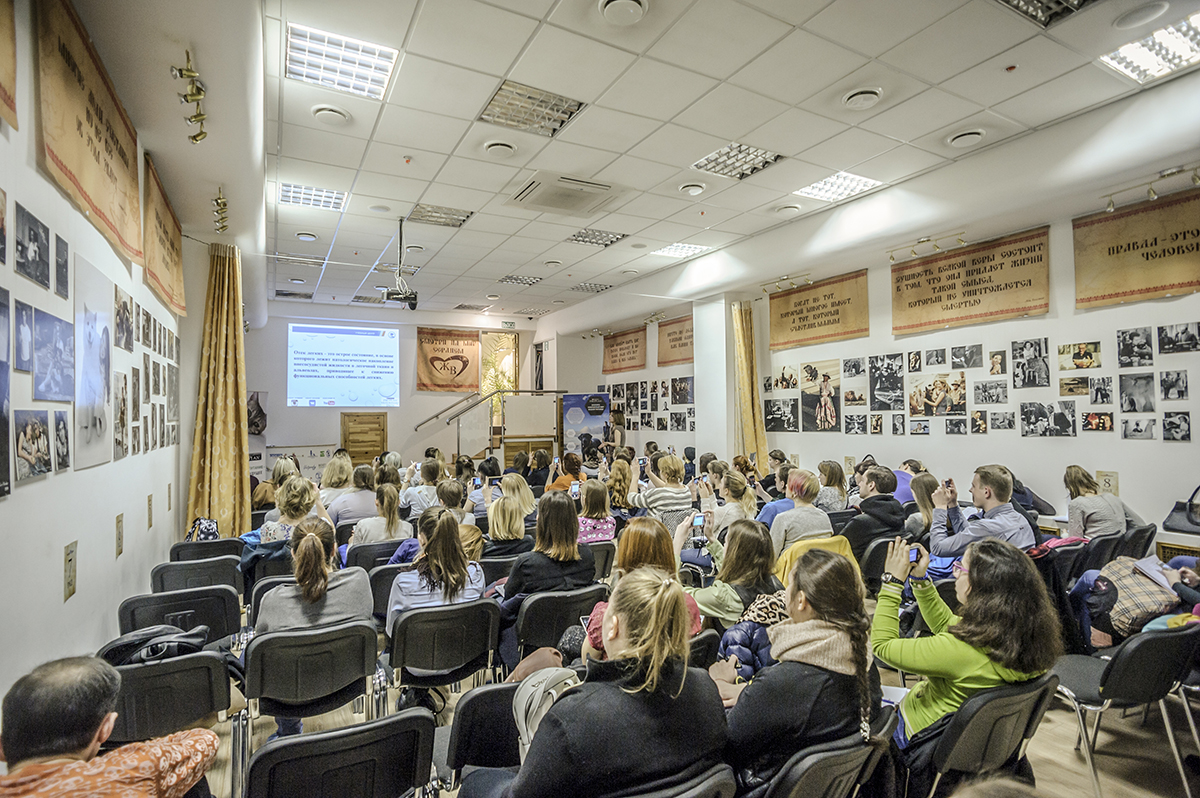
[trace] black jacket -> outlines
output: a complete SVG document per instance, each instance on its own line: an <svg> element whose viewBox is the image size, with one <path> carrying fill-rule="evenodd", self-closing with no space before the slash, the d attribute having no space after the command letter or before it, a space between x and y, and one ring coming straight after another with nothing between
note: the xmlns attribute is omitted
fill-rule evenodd
<svg viewBox="0 0 1200 798"><path fill-rule="evenodd" d="M534 538L528 534L523 537L515 540L494 540L490 538L485 538L482 556L486 558L501 558L514 557L520 554L532 551L534 547Z"/></svg>
<svg viewBox="0 0 1200 798"><path fill-rule="evenodd" d="M513 564L508 581L505 586L504 595L509 598L519 595L551 591L572 590L592 584L595 580L595 563L590 547L581 543L578 547L580 560L565 562L557 561L540 552L532 551L519 555Z"/></svg>
<svg viewBox="0 0 1200 798"><path fill-rule="evenodd" d="M657 691L628 693L621 688L635 686L642 681L634 660L589 661L584 683L566 692L543 717L518 775L503 794L510 798L613 798L647 793L680 784L721 762L727 736L726 720L718 690L705 671L695 668L684 669L678 660L669 660Z"/></svg>
<svg viewBox="0 0 1200 798"><path fill-rule="evenodd" d="M855 558L861 562L863 555L871 542L880 537L902 535L907 516L901 504L890 494L881 494L862 499L859 505L860 514L850 520L839 534L847 538L853 551Z"/></svg>

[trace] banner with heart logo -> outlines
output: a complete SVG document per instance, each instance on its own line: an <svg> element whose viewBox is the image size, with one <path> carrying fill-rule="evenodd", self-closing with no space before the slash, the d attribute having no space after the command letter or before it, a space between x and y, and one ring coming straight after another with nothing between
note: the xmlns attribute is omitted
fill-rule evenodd
<svg viewBox="0 0 1200 798"><path fill-rule="evenodd" d="M418 328L417 343L417 390L432 392L456 392L467 393L480 390L480 334L478 330L462 330L435 328Z"/></svg>

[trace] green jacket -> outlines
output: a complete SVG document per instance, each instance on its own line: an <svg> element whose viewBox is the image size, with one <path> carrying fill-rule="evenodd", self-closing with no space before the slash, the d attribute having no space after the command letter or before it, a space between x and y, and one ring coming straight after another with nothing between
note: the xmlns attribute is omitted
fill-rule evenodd
<svg viewBox="0 0 1200 798"><path fill-rule="evenodd" d="M927 677L915 685L900 703L900 710L909 738L946 714L956 711L968 697L981 690L1006 684L1026 681L1040 674L1025 674L1005 667L990 659L986 651L969 645L948 633L947 628L959 621L941 598L931 581L916 581L911 583L923 617L933 632L933 637L901 638L899 628L899 614L902 590L900 584L890 583L881 587L872 626L871 643L875 656L898 670Z"/></svg>
<svg viewBox="0 0 1200 798"><path fill-rule="evenodd" d="M709 587L684 587L684 591L692 596L702 616L716 618L726 628L737 623L745 609L741 599L733 587L719 580L715 580ZM714 539L707 544L707 549L711 557L714 570L719 571L723 563L724 546Z"/></svg>

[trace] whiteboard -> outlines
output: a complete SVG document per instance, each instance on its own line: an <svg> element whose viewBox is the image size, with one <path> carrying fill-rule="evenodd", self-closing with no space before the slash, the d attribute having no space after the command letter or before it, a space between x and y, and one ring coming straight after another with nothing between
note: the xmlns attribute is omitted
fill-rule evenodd
<svg viewBox="0 0 1200 798"><path fill-rule="evenodd" d="M504 413L505 435L510 437L517 436L525 436L556 437L558 430L558 412L557 395L512 395L504 398Z"/></svg>

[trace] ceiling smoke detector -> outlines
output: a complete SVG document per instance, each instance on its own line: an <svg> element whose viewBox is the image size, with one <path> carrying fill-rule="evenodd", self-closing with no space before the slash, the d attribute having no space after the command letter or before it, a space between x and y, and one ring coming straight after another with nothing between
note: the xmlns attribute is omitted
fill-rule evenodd
<svg viewBox="0 0 1200 798"><path fill-rule="evenodd" d="M614 26L623 27L634 25L641 21L647 12L648 0L599 0L598 5L599 13L606 22Z"/></svg>
<svg viewBox="0 0 1200 798"><path fill-rule="evenodd" d="M1137 7L1117 18L1112 24L1113 28L1119 30L1128 30L1139 27L1152 21L1163 15L1169 9L1169 2L1159 2L1147 3Z"/></svg>
<svg viewBox="0 0 1200 798"><path fill-rule="evenodd" d="M880 100L882 96L882 88L859 88L853 90L844 96L841 101L844 106L850 110L861 111L867 110L875 106Z"/></svg>
<svg viewBox="0 0 1200 798"><path fill-rule="evenodd" d="M953 134L947 138L946 143L952 147L959 149L968 148L976 145L982 141L987 132L981 129L976 129Z"/></svg>
<svg viewBox="0 0 1200 798"><path fill-rule="evenodd" d="M330 105L316 105L311 110L312 115L321 123L332 127L342 127L347 125L351 120L351 116L349 112L341 108Z"/></svg>
<svg viewBox="0 0 1200 798"><path fill-rule="evenodd" d="M500 141L489 141L484 146L484 150L487 155L496 158L507 158L512 156L516 151L516 147L508 142Z"/></svg>

